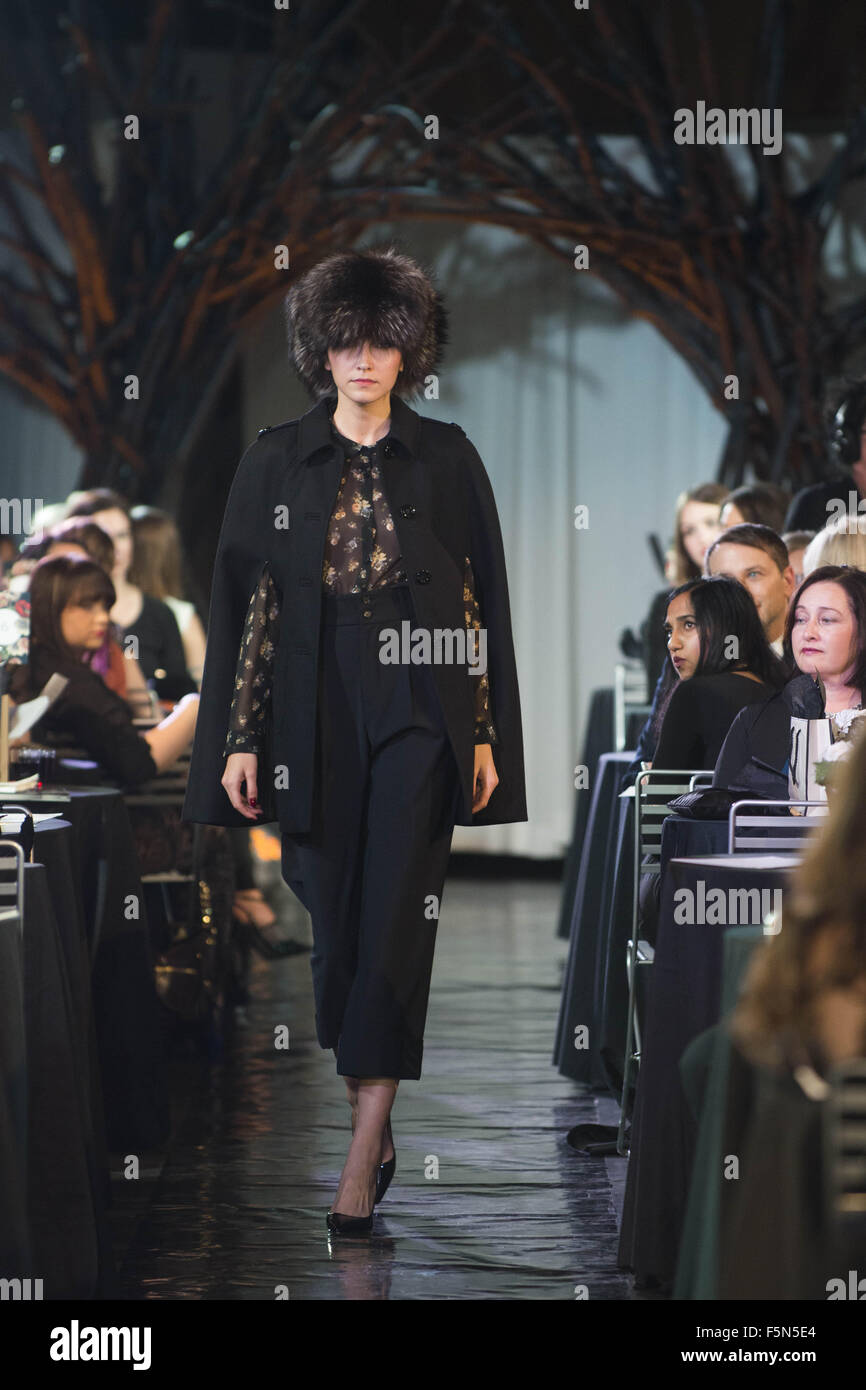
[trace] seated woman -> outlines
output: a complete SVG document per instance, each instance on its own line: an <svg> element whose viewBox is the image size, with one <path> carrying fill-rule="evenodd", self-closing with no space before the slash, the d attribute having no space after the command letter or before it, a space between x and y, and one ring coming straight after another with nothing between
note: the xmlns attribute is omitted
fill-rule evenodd
<svg viewBox="0 0 866 1390"><path fill-rule="evenodd" d="M110 537L99 525L84 518L72 518L55 524L43 532L39 539L30 538L21 545L15 576L10 579L8 587L17 593L26 594L29 587L30 571L39 560L54 554L78 554L92 559L110 574L114 565L114 546ZM122 633L116 624L110 623L102 646L91 654L90 666L103 680L107 686L126 701L135 716L153 713L154 703L138 662L121 648L120 641Z"/></svg>
<svg viewBox="0 0 866 1390"><path fill-rule="evenodd" d="M68 516L91 519L110 535L115 547L115 560L111 577L117 598L111 616L123 633L124 645L135 651L145 679L152 682L160 698L168 700L195 690L195 683L188 673L181 636L175 616L168 604L142 591L129 577L134 557L129 505L124 497L110 489L97 488L76 495L69 505Z"/></svg>
<svg viewBox="0 0 866 1390"><path fill-rule="evenodd" d="M788 800L792 718L816 719L861 708L866 684L866 573L846 566L822 566L808 575L794 595L787 616L784 643L786 654L793 655L798 671L779 692L765 702L742 710L733 723L717 760L713 784L759 798Z"/></svg>
<svg viewBox="0 0 866 1390"><path fill-rule="evenodd" d="M693 580L679 587L670 597L664 628L670 661L669 687L658 705L660 724L653 767L661 770L712 769L732 722L741 710L766 699L784 683L784 667L767 642L753 599L739 582L721 577ZM640 888L641 932L645 939L655 942L661 876L657 874L643 874ZM646 799L658 803L668 800L670 792L655 794L650 790Z"/></svg>
<svg viewBox="0 0 866 1390"><path fill-rule="evenodd" d="M853 1254L844 1229L828 1230L821 1136L821 1107L832 1066L866 1057L866 806L866 737L856 736L847 762L841 763L826 819L808 846L785 894L782 931L762 941L754 952L730 1029L738 1053L751 1067L729 1110L737 1118L737 1131L727 1134L725 1146L741 1156L738 1182L723 1183L722 1242L718 1298L827 1298L827 1277L847 1274ZM863 1228L852 1221L848 1232L862 1250Z"/></svg>
<svg viewBox="0 0 866 1390"><path fill-rule="evenodd" d="M68 678L68 685L32 731L33 742L57 734L83 746L108 774L125 787L136 787L172 765L190 744L194 733L199 701L198 693L187 693L158 726L138 733L127 705L90 667L90 656L103 645L115 599L114 585L100 565L82 556L63 554L42 558L30 573L31 632L28 664L15 669L11 694L16 702L35 697L55 671Z"/></svg>
<svg viewBox="0 0 866 1390"><path fill-rule="evenodd" d="M755 606L747 590L734 580L718 577L688 581L670 595L664 628L670 662L671 684L667 698L662 700L657 744L653 765L661 769L712 769L732 722L742 708L764 700L784 684L784 668L767 643Z"/></svg>

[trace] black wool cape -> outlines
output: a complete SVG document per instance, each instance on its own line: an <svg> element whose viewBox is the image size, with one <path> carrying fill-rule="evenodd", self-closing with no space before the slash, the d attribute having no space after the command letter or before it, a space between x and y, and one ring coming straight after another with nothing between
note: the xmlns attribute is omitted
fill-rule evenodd
<svg viewBox="0 0 866 1390"><path fill-rule="evenodd" d="M224 750L244 621L264 566L269 566L280 595L281 613L265 746L259 759L257 784L263 824L275 820L286 834L310 830L315 767L323 556L327 529L340 484L345 457L330 435L329 415L334 398L326 397L299 418L264 430L243 455L229 493L215 559L201 694L182 820L237 828L253 824L233 809L221 781L225 767ZM461 797L457 825L485 825L527 821L521 715L502 534L491 484L479 454L460 427L419 415L397 396L391 395L391 429L381 450L381 471L396 530L413 606L412 628L466 630L462 582L466 556L472 563L482 624L486 631L491 715L500 742L491 745L499 782L484 810L472 815L475 678L463 662L430 664L460 777Z"/></svg>

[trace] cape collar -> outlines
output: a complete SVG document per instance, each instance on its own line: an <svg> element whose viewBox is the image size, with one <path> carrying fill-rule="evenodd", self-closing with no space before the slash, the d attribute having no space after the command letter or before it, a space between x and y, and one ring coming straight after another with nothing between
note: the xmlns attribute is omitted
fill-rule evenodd
<svg viewBox="0 0 866 1390"><path fill-rule="evenodd" d="M304 460L323 448L333 448L335 442L332 434L330 417L334 402L334 396L326 396L300 418L299 457ZM389 434L382 439L411 455L414 454L420 428L420 416L399 397L392 393L390 402L391 408L391 420Z"/></svg>

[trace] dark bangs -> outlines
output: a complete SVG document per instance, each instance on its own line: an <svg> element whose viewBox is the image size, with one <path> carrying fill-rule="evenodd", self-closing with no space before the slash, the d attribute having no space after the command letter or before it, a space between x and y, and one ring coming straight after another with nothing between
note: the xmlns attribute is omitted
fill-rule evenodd
<svg viewBox="0 0 866 1390"><path fill-rule="evenodd" d="M116 590L108 573L99 565L82 557L81 573L74 571L70 576L67 591L66 603L84 607L89 607L101 602L111 609L116 601Z"/></svg>
<svg viewBox="0 0 866 1390"><path fill-rule="evenodd" d="M31 606L31 645L70 659L78 659L63 637L61 617L65 608L71 604L87 607L102 601L110 611L116 600L116 592L110 577L100 565L85 556L60 554L41 559L30 572L28 594Z"/></svg>

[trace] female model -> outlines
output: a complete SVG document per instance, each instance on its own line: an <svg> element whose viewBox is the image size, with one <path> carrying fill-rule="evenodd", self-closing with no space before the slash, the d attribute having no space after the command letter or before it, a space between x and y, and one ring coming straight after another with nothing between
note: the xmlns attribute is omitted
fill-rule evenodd
<svg viewBox="0 0 866 1390"><path fill-rule="evenodd" d="M353 1137L327 1225L331 1232L366 1235L396 1167L389 1115L400 1079L419 1079L436 929L454 825L526 821L522 731L503 546L493 493L481 459L461 428L418 415L403 400L429 382L446 342L446 312L427 272L393 246L332 255L312 268L286 295L290 361L317 404L300 418L263 431L241 460L227 503L215 563L201 705L183 816L188 820L237 826L261 816L281 824L283 877L311 914L314 944L311 960L319 1044L334 1050L353 1111Z"/></svg>

